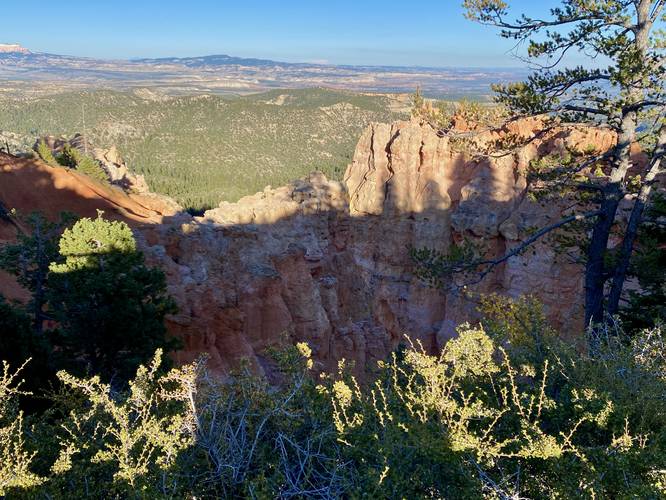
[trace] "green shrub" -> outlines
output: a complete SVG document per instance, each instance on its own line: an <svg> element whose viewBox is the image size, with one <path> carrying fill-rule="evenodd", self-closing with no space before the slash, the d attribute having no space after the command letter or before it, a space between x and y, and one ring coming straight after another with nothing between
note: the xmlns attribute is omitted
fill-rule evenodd
<svg viewBox="0 0 666 500"><path fill-rule="evenodd" d="M647 369L632 347L615 345L603 361L588 358L554 342L541 346L544 352L530 356L535 362L521 364L513 360L513 348L506 337L498 344L481 329L463 325L459 330L459 338L449 342L440 356L429 355L416 343L384 365L382 373L372 386L364 387L344 372L326 388L332 400L334 424L345 447L341 455L352 462L357 475L358 495L369 492L375 497L418 496L469 498L487 495L493 498L631 498L657 498L665 494L664 485L665 384L655 374L654 367ZM526 360L525 349L535 345L531 340L519 349L517 359ZM653 356L649 359L663 363L663 359Z"/></svg>
<svg viewBox="0 0 666 500"><path fill-rule="evenodd" d="M193 406L199 364L195 363L164 373L162 369L162 353L158 350L149 365L139 367L127 390L119 393L96 377L81 379L60 371L58 376L63 386L58 398L60 406L39 419L33 419L32 443L42 451L57 450L48 462L42 478L30 472L29 466L39 460L33 453L13 451L13 461L0 463L0 481L5 467L12 467L21 474L20 478L9 484L0 493L10 491L10 498L62 498L67 495L101 498L183 498L187 493L181 489L190 482L178 469L178 461L182 453L193 445L196 417ZM8 430L13 441L24 446L25 436L21 442L21 424L17 423ZM3 435L0 427L0 455L4 445ZM4 398L0 376L0 402Z"/></svg>
<svg viewBox="0 0 666 500"><path fill-rule="evenodd" d="M40 139L37 145L37 154L44 162L53 167L59 166L59 163L54 156L51 150L47 145L44 140Z"/></svg>
<svg viewBox="0 0 666 500"><path fill-rule="evenodd" d="M191 466L200 473L196 486L200 496L217 498L341 498L350 489L353 471L349 470L342 456L331 421L330 402L317 387L310 373L312 366L310 350L305 343L287 349L270 352L276 361L275 371L281 382L279 386L271 386L265 378L253 375L246 364L228 380L222 382L206 375L200 384L196 454Z"/></svg>
<svg viewBox="0 0 666 500"><path fill-rule="evenodd" d="M3 362L0 374L0 497L6 495L9 490L16 488L30 488L40 484L44 480L32 472L31 467L35 453L28 450L25 444L26 436L22 412L18 408L18 397L26 393L20 390L21 382L18 378L22 367L10 367L7 362Z"/></svg>
<svg viewBox="0 0 666 500"><path fill-rule="evenodd" d="M456 125L465 125L482 129L500 127L507 116L506 110L501 106L482 103L465 99L457 102L453 102L429 99L424 98L418 87L411 97L411 116L427 123L437 130L447 130ZM459 146L464 145L461 139L454 135L450 136L453 145Z"/></svg>
<svg viewBox="0 0 666 500"><path fill-rule="evenodd" d="M81 152L77 149L66 143L58 160L60 164L74 169L102 183L108 183L109 180L107 175L103 168L95 160Z"/></svg>

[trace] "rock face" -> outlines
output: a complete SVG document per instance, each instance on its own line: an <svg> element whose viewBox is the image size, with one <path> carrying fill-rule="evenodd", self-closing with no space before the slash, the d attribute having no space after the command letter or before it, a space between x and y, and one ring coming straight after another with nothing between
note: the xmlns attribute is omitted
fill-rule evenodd
<svg viewBox="0 0 666 500"><path fill-rule="evenodd" d="M123 159L120 155L115 146L108 149L95 148L92 152L92 156L102 167L106 172L111 183L131 192L142 194L146 194L150 192L148 185L143 175L132 173Z"/></svg>
<svg viewBox="0 0 666 500"><path fill-rule="evenodd" d="M541 226L566 214L563 206L541 206L525 197L526 171L531 158L574 147L608 149L615 139L602 131L553 130L514 154L474 162L428 126L410 121L390 124L374 124L364 131L342 183L328 180L321 174L313 173L308 178L277 189L270 188L232 204L224 202L201 217L192 217L164 204L150 205L150 199L113 190L101 195L95 186L88 186L74 204L71 198L56 200L82 189L74 172L37 165L21 167L38 176L39 186L59 185L52 196L43 192L39 199L50 200L48 210L72 210L87 215L104 202L113 206L113 215L130 221L149 262L165 269L170 291L179 305L179 313L168 320L169 332L184 339L185 348L175 356L186 362L206 352L214 369L224 372L246 357L258 371L271 371L265 350L288 339L309 342L320 370L332 370L342 357L353 362L359 374L375 365L409 335L434 352L455 334L455 324L476 319L475 303L465 295L434 290L416 279L408 248L430 247L444 252L467 238L483 244L487 255L501 255L534 227ZM582 319L582 272L541 242L527 252L507 261L471 291L497 292L513 296L534 293L545 303L547 314L565 335L579 333ZM0 200L6 208L30 206L31 189L18 183L19 166L10 164L0 175ZM537 120L515 123L506 129L482 134L475 140L490 143L505 135L532 136L542 126ZM119 164L115 159L103 154L106 162Z"/></svg>
<svg viewBox="0 0 666 500"><path fill-rule="evenodd" d="M573 147L610 147L614 138L600 133L558 130L513 155L477 162L455 152L448 138L438 136L431 128L409 121L392 124L374 124L363 133L343 182L328 181L321 173L278 189L269 189L231 204L224 202L200 218L181 217L143 231L143 243L151 260L166 270L171 290L180 305L180 314L170 320L170 329L184 339L186 347L177 357L186 362L204 351L210 354L213 366L225 371L245 356L260 370L267 367L264 350L285 338L308 341L322 370L332 370L342 357L354 362L359 372L383 358L408 335L434 351L455 334L454 325L477 318L474 302L457 294L440 292L426 286L415 277L407 248L431 247L444 251L464 238L482 240L490 255L501 255L532 227L545 224L563 215L559 207L543 207L525 198L526 169L530 160L538 155ZM494 291L514 296L531 293L543 299L548 315L564 333L580 331L582 316L582 275L578 266L559 257L543 243L508 261L474 289L480 292ZM540 122L522 122L511 130L489 133L480 141L492 141L507 133L529 136L539 129Z"/></svg>

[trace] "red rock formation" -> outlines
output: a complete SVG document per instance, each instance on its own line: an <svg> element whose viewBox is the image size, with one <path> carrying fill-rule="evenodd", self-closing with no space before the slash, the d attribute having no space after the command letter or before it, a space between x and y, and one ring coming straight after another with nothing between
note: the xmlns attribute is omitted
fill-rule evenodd
<svg viewBox="0 0 666 500"><path fill-rule="evenodd" d="M501 254L530 229L561 216L562 210L556 206L543 207L525 198L525 171L532 157L573 146L606 149L614 143L612 135L597 131L554 130L516 153L492 160L474 161L455 151L449 138L439 136L430 128L409 121L392 124L373 124L363 133L342 183L327 180L322 174L311 174L308 179L252 195L232 204L224 202L200 218L163 212L123 193L101 194L99 186L73 173L34 164L11 165L0 173L0 199L5 207L26 206L51 213L65 208L90 216L99 207L116 216L130 220L148 261L163 268L180 311L168 320L170 332L183 338L186 348L175 356L182 362L207 352L214 368L225 371L246 356L257 369L267 368L264 350L288 337L309 342L320 369L333 370L341 357L353 361L360 372L385 356L408 335L423 342L426 348L434 350L455 334L455 324L476 319L475 304L468 299L429 288L415 278L407 248L426 246L444 251L465 236L482 240L490 253ZM474 290L483 292L494 291L514 296L532 292L544 301L549 316L562 331L575 336L580 330L582 314L582 269L559 257L543 242L500 267ZM530 137L541 125L537 120L513 124L509 130L483 134L477 141L493 141L508 133ZM35 205L35 190L44 189ZM34 172L23 180L19 171Z"/></svg>
<svg viewBox="0 0 666 500"><path fill-rule="evenodd" d="M490 252L501 254L529 229L561 216L559 207L542 207L524 198L525 172L530 160L539 154L592 144L601 149L612 146L613 136L604 133L557 130L518 152L498 159L475 162L454 151L448 138L440 137L431 128L406 121L390 124L374 124L363 133L342 184L315 174L284 188L269 189L231 204L224 202L201 218L175 220L174 224L155 227L145 236L148 255L167 270L172 291L181 306L180 315L172 320L172 329L184 337L187 346L178 359L189 360L202 351L210 353L216 365L224 370L244 355L261 368L266 347L280 342L283 335L309 342L322 369L333 369L340 358L352 359L360 370L384 356L408 335L421 340L426 347L435 350L455 333L454 325L477 318L474 301L431 289L415 278L407 248L429 246L445 251L452 243L466 236L483 240ZM560 258L544 243L498 268L475 291L495 291L515 296L531 292L543 299L549 316L563 332L578 335L582 316L582 273L579 267ZM508 133L530 136L542 125L537 120L514 125ZM476 140L494 141L500 134L492 132Z"/></svg>
<svg viewBox="0 0 666 500"><path fill-rule="evenodd" d="M56 218L61 211L68 211L83 216L91 217L96 215L97 210L105 210L105 217L125 220L134 225L145 223L161 223L162 217L177 213L180 208L167 197L159 204L155 195L147 197L127 193L119 188L99 183L90 178L71 169L51 167L40 161L16 157L0 152L0 201L7 210L15 209L25 215L35 211L43 213L52 218Z"/></svg>

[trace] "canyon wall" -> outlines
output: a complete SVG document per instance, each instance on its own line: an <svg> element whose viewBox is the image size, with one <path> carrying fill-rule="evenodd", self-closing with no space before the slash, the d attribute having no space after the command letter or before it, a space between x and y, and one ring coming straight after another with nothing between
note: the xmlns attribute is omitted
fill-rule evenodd
<svg viewBox="0 0 666 500"><path fill-rule="evenodd" d="M309 342L320 370L334 370L339 359L351 360L360 372L385 356L409 335L434 351L455 334L455 325L477 318L473 293L446 292L430 288L416 278L408 248L431 247L445 252L465 238L481 242L489 255L501 255L530 230L556 220L566 213L564 206L542 206L525 197L526 171L531 158L573 147L605 149L612 145L613 137L600 131L557 130L549 133L513 154L477 161L455 151L448 137L440 137L432 128L412 121L372 125L363 133L342 183L327 180L321 173L278 189L268 189L233 204L224 202L200 218L178 217L142 231L142 242L152 262L166 269L171 290L180 305L180 314L170 319L170 330L184 339L186 347L177 357L186 362L202 352L210 353L212 365L225 371L244 356L260 370L269 367L263 352L285 338ZM496 292L515 296L534 293L544 302L548 316L564 335L579 336L582 318L582 274L579 265L558 254L545 243L538 243L529 251L506 262L468 292ZM542 124L535 121L514 124L504 131L481 134L476 141L493 141L504 134L532 137Z"/></svg>
<svg viewBox="0 0 666 500"><path fill-rule="evenodd" d="M66 209L90 217L98 208L105 209L105 216L125 220L131 225L150 264L160 266L167 275L169 289L179 305L179 313L167 319L170 333L182 337L185 348L174 356L180 361L188 361L206 352L212 368L224 373L245 357L259 373L272 371L265 349L283 342L308 341L319 370L333 370L342 357L354 363L359 374L384 357L409 335L434 352L455 334L455 325L476 319L475 292L496 292L514 296L533 293L543 301L549 318L565 336L579 336L582 324L582 275L580 267L542 241L496 268L487 278L464 293L432 289L416 278L408 249L426 247L444 251L467 239L482 244L487 256L500 256L532 230L566 215L566 204L543 206L525 196L526 172L531 159L570 148L605 150L614 144L612 135L596 130L558 129L539 135L540 121L515 122L502 130L476 134L475 142L490 144L504 136L540 137L516 152L473 160L449 136L441 136L430 127L413 121L370 125L361 137L343 182L329 181L319 172L280 188L270 188L232 204L224 202L201 217L191 217L160 197L124 193L121 189L98 184L74 172L48 166L34 160L0 156L0 201L6 209L39 210L51 215ZM5 276L0 276L0 294L17 287ZM10 228L0 219L0 238L9 239Z"/></svg>

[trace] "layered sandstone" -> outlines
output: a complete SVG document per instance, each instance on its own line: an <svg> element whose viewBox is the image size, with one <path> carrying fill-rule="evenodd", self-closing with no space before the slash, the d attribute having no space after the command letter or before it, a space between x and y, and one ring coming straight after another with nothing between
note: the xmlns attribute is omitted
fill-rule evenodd
<svg viewBox="0 0 666 500"><path fill-rule="evenodd" d="M490 255L501 255L529 230L562 216L562 208L541 206L525 198L526 169L532 157L573 147L603 149L612 145L613 137L605 133L558 130L513 154L477 162L454 150L449 139L418 123L374 124L363 133L343 183L327 180L321 173L278 189L269 189L233 204L224 202L201 218L181 218L144 232L146 252L167 271L172 292L180 304L180 314L170 320L171 329L185 340L186 348L178 357L185 361L205 351L210 354L213 365L226 370L244 356L260 368L266 367L265 348L282 341L284 336L309 342L321 369L333 369L340 358L354 361L360 371L382 358L409 335L434 351L455 333L455 324L476 319L475 303L466 294L442 292L428 287L415 277L408 248L430 247L445 251L465 237L482 241ZM473 290L513 295L536 293L544 302L549 316L563 332L580 332L582 279L579 266L558 256L546 244L538 244L529 252L508 261ZM476 140L492 141L502 134L533 135L541 124L533 120Z"/></svg>
<svg viewBox="0 0 666 500"><path fill-rule="evenodd" d="M309 342L320 370L332 370L341 358L353 361L360 372L384 357L409 335L434 351L455 333L455 324L476 319L475 303L465 294L434 290L415 278L408 248L429 247L444 251L467 238L482 243L488 255L501 255L529 231L563 215L565 207L541 206L525 197L527 165L534 157L575 147L606 149L614 143L612 135L597 131L553 130L513 154L473 161L428 126L410 121L372 125L363 133L343 182L329 181L321 173L276 189L270 188L232 204L224 202L200 218L163 208L149 207L144 203L130 210L124 205L139 202L126 194L115 198L114 214L130 219L149 262L163 268L180 311L168 321L169 330L183 339L186 348L175 356L183 362L208 352L212 367L224 372L246 357L258 371L270 369L265 350L288 339ZM552 321L564 332L580 332L582 276L579 266L558 255L542 242L529 251L506 262L471 291L493 291L514 296L532 292L541 298ZM537 121L515 123L505 130L484 133L474 140L490 143L506 135L533 136L542 125ZM29 194L27 185L23 196L1 189L8 177L6 170L0 179L0 198L7 208ZM80 192L84 215L109 198L87 192ZM47 177L55 169L39 166L43 184L62 183L59 189L74 190L65 181ZM53 199L45 209L54 210L53 204L67 204Z"/></svg>

